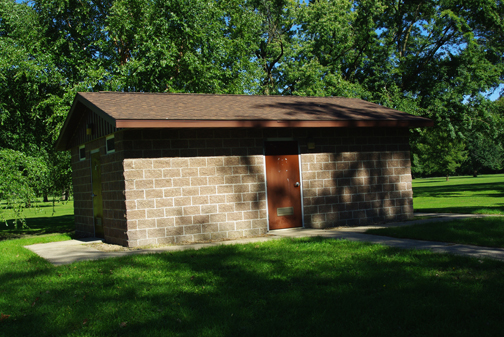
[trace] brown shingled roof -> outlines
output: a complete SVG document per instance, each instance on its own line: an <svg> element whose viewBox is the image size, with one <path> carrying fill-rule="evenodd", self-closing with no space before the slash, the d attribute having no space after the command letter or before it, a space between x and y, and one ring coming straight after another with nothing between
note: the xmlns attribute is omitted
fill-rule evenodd
<svg viewBox="0 0 504 337"><path fill-rule="evenodd" d="M76 99L81 98L116 120L275 120L307 121L362 120L391 120L426 121L426 119L408 114L376 104L353 98L333 97L266 96L240 95L177 94L151 93L93 92L78 93Z"/></svg>
<svg viewBox="0 0 504 337"><path fill-rule="evenodd" d="M208 127L418 127L434 125L430 119L412 115L355 98L331 97L269 96L193 94L100 92L83 92L77 94L58 141L58 145L65 136L76 123L71 121L78 119L80 111L77 107L82 104L117 128L151 128Z"/></svg>

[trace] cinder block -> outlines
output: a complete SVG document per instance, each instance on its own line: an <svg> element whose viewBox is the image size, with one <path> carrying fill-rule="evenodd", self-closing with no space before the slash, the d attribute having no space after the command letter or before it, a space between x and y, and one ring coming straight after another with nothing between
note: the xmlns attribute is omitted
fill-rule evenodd
<svg viewBox="0 0 504 337"><path fill-rule="evenodd" d="M205 158L190 158L189 162L189 166L192 167L198 168L202 167L206 167L207 165L207 159Z"/></svg>
<svg viewBox="0 0 504 337"><path fill-rule="evenodd" d="M165 208L165 217L175 217L182 216L183 214L183 208L181 207L173 207L169 208Z"/></svg>
<svg viewBox="0 0 504 337"><path fill-rule="evenodd" d="M147 179L158 178L162 178L163 176L163 171L160 169L153 169L151 170L144 170L144 177Z"/></svg>
<svg viewBox="0 0 504 337"><path fill-rule="evenodd" d="M238 230L236 231L229 231L228 233L228 237L229 239L233 239L242 238L244 235L242 230Z"/></svg>
<svg viewBox="0 0 504 337"><path fill-rule="evenodd" d="M163 169L170 168L171 166L171 159L167 158L160 158L158 159L154 159L152 162L152 167L155 168L159 168ZM164 173L164 170L163 171Z"/></svg>
<svg viewBox="0 0 504 337"><path fill-rule="evenodd" d="M127 218L130 220L145 219L146 217L146 211L144 210L127 210L126 215L127 213Z"/></svg>
<svg viewBox="0 0 504 337"><path fill-rule="evenodd" d="M225 186L217 186L217 192L218 194L222 194L233 193L233 186L227 185L223 185Z"/></svg>
<svg viewBox="0 0 504 337"><path fill-rule="evenodd" d="M211 233L211 239L214 240L223 240L228 238L227 233L228 232L215 232Z"/></svg>
<svg viewBox="0 0 504 337"><path fill-rule="evenodd" d="M201 208L201 212L202 214L206 214L217 213L217 205L202 205Z"/></svg>
<svg viewBox="0 0 504 337"><path fill-rule="evenodd" d="M217 193L217 187L215 186L201 186L200 189L200 195L204 195L206 196L213 195Z"/></svg>
<svg viewBox="0 0 504 337"><path fill-rule="evenodd" d="M219 232L230 231L235 230L236 228L234 222L230 222L226 223L220 223L219 226Z"/></svg>
<svg viewBox="0 0 504 337"><path fill-rule="evenodd" d="M182 235L180 236L175 236L175 243L181 243L194 242L194 239L192 235Z"/></svg>
<svg viewBox="0 0 504 337"><path fill-rule="evenodd" d="M149 229L147 230L147 234L149 239L154 238L160 238L165 237L165 229L163 228L157 228L153 229Z"/></svg>
<svg viewBox="0 0 504 337"><path fill-rule="evenodd" d="M173 236L171 236L169 237L157 238L156 241L157 244L162 245L169 244L173 244L175 241Z"/></svg>
<svg viewBox="0 0 504 337"><path fill-rule="evenodd" d="M124 172L124 179L127 180L143 179L144 177L144 172L143 170L139 170L133 169L135 170L129 170Z"/></svg>
<svg viewBox="0 0 504 337"><path fill-rule="evenodd" d="M129 231L127 232L128 238L128 240L135 240L146 239L147 237L147 231L145 230L132 230L134 231Z"/></svg>
<svg viewBox="0 0 504 337"><path fill-rule="evenodd" d="M178 197L182 195L182 189L179 187L175 188L167 188L163 189L163 195L165 198Z"/></svg>
<svg viewBox="0 0 504 337"><path fill-rule="evenodd" d="M155 201L152 199L145 199L143 200L137 200L136 203L137 205L137 209L142 209L155 208Z"/></svg>
<svg viewBox="0 0 504 337"><path fill-rule="evenodd" d="M173 178L172 183L174 188L175 187L185 187L190 186L190 178Z"/></svg>
<svg viewBox="0 0 504 337"><path fill-rule="evenodd" d="M206 177L192 177L191 180L191 186L203 186L208 185L208 178Z"/></svg>
<svg viewBox="0 0 504 337"><path fill-rule="evenodd" d="M232 204L219 204L218 207L218 211L219 213L223 213L234 212L234 205Z"/></svg>
<svg viewBox="0 0 504 337"><path fill-rule="evenodd" d="M186 235L197 234L201 233L201 225L199 224L195 225L192 225L184 226L184 234Z"/></svg>
<svg viewBox="0 0 504 337"><path fill-rule="evenodd" d="M181 177L181 169L179 168L166 168L162 170L163 174L162 178L172 178Z"/></svg>
<svg viewBox="0 0 504 337"><path fill-rule="evenodd" d="M165 216L164 211L164 209L147 209L147 218L160 218Z"/></svg>
<svg viewBox="0 0 504 337"><path fill-rule="evenodd" d="M161 189L147 189L149 190L145 190L145 198L148 199L153 199L162 198L163 196L163 190Z"/></svg>
<svg viewBox="0 0 504 337"><path fill-rule="evenodd" d="M194 215L193 218L193 224L205 224L210 222L210 216L208 215Z"/></svg>
<svg viewBox="0 0 504 337"><path fill-rule="evenodd" d="M135 159L133 164L135 169L152 169L153 167L153 160L149 159Z"/></svg>
<svg viewBox="0 0 504 337"><path fill-rule="evenodd" d="M155 199L155 207L158 208L162 208L173 207L174 203L174 202L173 198L158 198L160 199Z"/></svg>
<svg viewBox="0 0 504 337"><path fill-rule="evenodd" d="M166 227L165 229L166 235L167 237L174 236L178 236L183 235L184 231L183 227L182 226L180 227Z"/></svg>
<svg viewBox="0 0 504 337"><path fill-rule="evenodd" d="M218 224L203 224L202 227L202 233L208 233L217 232L219 227Z"/></svg>
<svg viewBox="0 0 504 337"><path fill-rule="evenodd" d="M198 170L199 176L202 177L209 176L213 176L216 174L216 170L215 167L200 167Z"/></svg>
<svg viewBox="0 0 504 337"><path fill-rule="evenodd" d="M180 216L175 218L175 226L183 226L192 225L192 216Z"/></svg>
<svg viewBox="0 0 504 337"><path fill-rule="evenodd" d="M178 198L174 198L174 205L177 206L188 206L192 205L191 197L176 197Z"/></svg>
<svg viewBox="0 0 504 337"><path fill-rule="evenodd" d="M172 179L168 179L164 178L166 179L155 179L154 182L154 188L167 188L172 186Z"/></svg>
<svg viewBox="0 0 504 337"><path fill-rule="evenodd" d="M210 203L213 204L221 204L226 202L226 195L211 195L210 198Z"/></svg>
<svg viewBox="0 0 504 337"><path fill-rule="evenodd" d="M186 178L196 177L198 176L198 172L199 172L198 168L183 168L182 170L181 168L181 173L182 177L188 177Z"/></svg>
<svg viewBox="0 0 504 337"><path fill-rule="evenodd" d="M185 158L172 158L171 161L171 168L185 168L189 167L189 159Z"/></svg>
<svg viewBox="0 0 504 337"><path fill-rule="evenodd" d="M202 213L201 212L200 206L185 206L187 207L183 207L183 212L184 216L190 215L194 215Z"/></svg>
<svg viewBox="0 0 504 337"><path fill-rule="evenodd" d="M173 227L175 222L174 223L174 218L160 218L156 219L156 227L159 228Z"/></svg>
<svg viewBox="0 0 504 337"><path fill-rule="evenodd" d="M221 214L211 214L210 217L210 221L208 222L215 223L226 222L226 214L219 213Z"/></svg>

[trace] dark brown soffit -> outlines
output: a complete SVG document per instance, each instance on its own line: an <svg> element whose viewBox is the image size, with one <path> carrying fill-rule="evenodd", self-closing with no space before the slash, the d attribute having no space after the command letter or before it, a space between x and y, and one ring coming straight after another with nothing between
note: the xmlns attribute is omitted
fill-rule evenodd
<svg viewBox="0 0 504 337"><path fill-rule="evenodd" d="M263 120L116 120L116 127L119 128L273 128L277 127L282 128L290 127L297 128L330 127L399 127L412 128L428 126L433 126L434 122L430 120L400 121L388 120L381 120L375 121L371 120L363 121L350 120L332 121L325 120L319 121L301 121L283 120L279 121Z"/></svg>

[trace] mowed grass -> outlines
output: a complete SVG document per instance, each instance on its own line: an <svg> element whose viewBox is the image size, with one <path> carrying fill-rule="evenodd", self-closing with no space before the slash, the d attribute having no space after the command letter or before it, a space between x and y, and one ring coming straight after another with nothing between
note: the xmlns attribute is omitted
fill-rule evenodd
<svg viewBox="0 0 504 337"><path fill-rule="evenodd" d="M504 300L504 264L498 261L429 253L425 251L408 251L364 243L315 238L278 240L248 245L218 246L202 250L135 256L77 263L56 268L21 246L41 241L69 239L66 234L0 241L0 279L2 286L0 291L1 335L12 336L358 336L500 336L502 332L502 304Z"/></svg>
<svg viewBox="0 0 504 337"><path fill-rule="evenodd" d="M29 208L24 209L23 213L25 218L27 227L20 227L19 223L14 222L15 216L12 209L5 209L5 204L1 204L0 217L8 221L0 221L0 240L22 237L28 235L38 235L52 233L58 233L71 232L75 230L74 215L74 206L73 201L56 201L53 208L53 202L36 202Z"/></svg>
<svg viewBox="0 0 504 337"><path fill-rule="evenodd" d="M422 240L446 242L474 245L488 247L504 248L504 217L491 217L475 219L465 219L447 222L438 222L400 227L393 227L367 230L366 233L370 234Z"/></svg>
<svg viewBox="0 0 504 337"><path fill-rule="evenodd" d="M467 213L484 214L504 214L504 175L487 175L476 177L451 177L449 182L442 178L415 179L413 183L415 212ZM369 230L365 233L393 237L476 245L480 246L504 248L504 216L486 218L458 220L447 222L438 222L401 227L394 227Z"/></svg>
<svg viewBox="0 0 504 337"><path fill-rule="evenodd" d="M487 214L504 214L504 174L499 174L495 175L481 175L475 178L471 176L453 177L447 182L445 178L434 178L416 179L412 182L414 197L414 208L415 212L437 212L460 213Z"/></svg>

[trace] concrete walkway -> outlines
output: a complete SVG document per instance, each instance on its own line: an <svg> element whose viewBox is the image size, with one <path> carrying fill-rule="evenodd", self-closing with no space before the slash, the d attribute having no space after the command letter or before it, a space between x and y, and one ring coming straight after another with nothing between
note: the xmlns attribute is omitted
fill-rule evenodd
<svg viewBox="0 0 504 337"><path fill-rule="evenodd" d="M318 236L328 238L370 242L405 249L426 249L433 252L454 254L475 257L487 257L504 261L504 249L448 243L396 238L364 234L366 230L374 228L406 226L431 222L451 221L457 219L484 217L488 215L426 213L416 213L415 216L428 216L433 218L419 220L385 224L378 226L368 226L341 228L321 229L299 228L269 231L270 236L253 238L247 238L229 241L184 245L163 246L155 248L120 251L103 251L93 248L93 243L101 243L101 239L89 239L73 240L24 246L56 266L68 264L79 261L92 260L138 254L147 254L194 249L194 250L219 245L241 244L245 243L269 241L286 237L313 237Z"/></svg>

